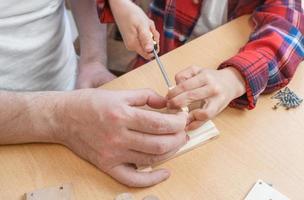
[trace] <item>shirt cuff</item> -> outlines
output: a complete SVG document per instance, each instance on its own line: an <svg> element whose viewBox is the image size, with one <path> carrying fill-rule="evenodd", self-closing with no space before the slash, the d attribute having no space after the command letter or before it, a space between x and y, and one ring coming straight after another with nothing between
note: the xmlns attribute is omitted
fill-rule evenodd
<svg viewBox="0 0 304 200"><path fill-rule="evenodd" d="M99 17L101 23L113 23L115 21L111 11L110 6L108 0L97 0L97 9Z"/></svg>
<svg viewBox="0 0 304 200"><path fill-rule="evenodd" d="M263 56L259 53L255 51L248 51L248 50L239 53L235 56L222 63L219 67L219 69L223 69L228 67L232 67L239 71L245 81L246 87L246 93L240 97L233 100L230 104L230 106L234 107L251 109L255 108L258 96L263 92L267 84L268 70L268 59Z"/></svg>

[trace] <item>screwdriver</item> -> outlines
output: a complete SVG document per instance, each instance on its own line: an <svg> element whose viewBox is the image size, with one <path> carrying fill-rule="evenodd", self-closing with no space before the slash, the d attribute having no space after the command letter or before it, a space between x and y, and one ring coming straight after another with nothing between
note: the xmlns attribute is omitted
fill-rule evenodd
<svg viewBox="0 0 304 200"><path fill-rule="evenodd" d="M173 89L174 87L170 80L166 71L163 64L162 63L157 53L158 47L157 42L153 40L154 45L153 46L153 53L156 61L162 74L167 86L169 90ZM188 113L189 112L189 108L186 106L184 107L182 107L181 110Z"/></svg>
<svg viewBox="0 0 304 200"><path fill-rule="evenodd" d="M153 53L156 61L162 74L165 81L169 89L169 90L173 89L173 85L170 80L166 71L157 53L158 46L156 42L154 40L154 44Z"/></svg>

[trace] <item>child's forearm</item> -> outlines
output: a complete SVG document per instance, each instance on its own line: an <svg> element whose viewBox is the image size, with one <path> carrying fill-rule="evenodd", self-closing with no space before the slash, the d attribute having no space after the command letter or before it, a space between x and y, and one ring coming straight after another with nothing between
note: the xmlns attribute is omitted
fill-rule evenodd
<svg viewBox="0 0 304 200"><path fill-rule="evenodd" d="M128 15L130 12L130 6L132 6L133 2L130 0L109 0L110 7L115 19L118 24L123 22L123 17L124 15Z"/></svg>

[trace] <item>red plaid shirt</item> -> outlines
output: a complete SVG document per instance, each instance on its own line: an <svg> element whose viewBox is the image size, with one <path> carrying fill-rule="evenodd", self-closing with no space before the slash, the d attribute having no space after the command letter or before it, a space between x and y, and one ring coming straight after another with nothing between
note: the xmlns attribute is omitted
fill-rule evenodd
<svg viewBox="0 0 304 200"><path fill-rule="evenodd" d="M299 64L304 59L304 40L303 36L304 30L304 17L301 5L301 0L229 0L228 9L228 19L230 20L246 14L252 14L252 20L255 26L247 44L240 49L239 53L221 64L219 69L231 66L237 69L242 75L246 82L246 94L241 97L234 100L231 104L232 106L254 108L259 95L263 93L268 93L283 87L287 85L293 76ZM168 52L184 44L190 36L198 18L200 15L201 5L194 4L191 0L154 0L150 6L150 16L154 21L161 36L160 44L161 54ZM106 0L97 0L99 9L101 22L109 22L113 20ZM142 58L138 57L136 64L138 66L145 62Z"/></svg>

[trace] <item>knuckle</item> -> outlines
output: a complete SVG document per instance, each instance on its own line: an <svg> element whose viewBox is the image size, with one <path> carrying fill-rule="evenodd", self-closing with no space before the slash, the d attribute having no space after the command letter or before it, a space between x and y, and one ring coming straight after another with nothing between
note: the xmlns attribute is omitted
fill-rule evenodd
<svg viewBox="0 0 304 200"><path fill-rule="evenodd" d="M119 147L122 143L121 137L118 136L120 135L114 134L113 135L111 138L111 141L110 142L117 147L118 145Z"/></svg>
<svg viewBox="0 0 304 200"><path fill-rule="evenodd" d="M168 150L168 145L167 144L163 142L160 142L156 144L155 149L155 153L158 154L165 154Z"/></svg>
<svg viewBox="0 0 304 200"><path fill-rule="evenodd" d="M209 119L211 116L210 108L208 111L207 109L204 113L205 118ZM202 120L203 120L203 119L202 118Z"/></svg>
<svg viewBox="0 0 304 200"><path fill-rule="evenodd" d="M179 86L179 88L183 91L187 90L187 84L183 83L182 82Z"/></svg>
<svg viewBox="0 0 304 200"><path fill-rule="evenodd" d="M109 120L110 121L116 123L120 121L121 119L122 121L123 116L122 118L122 113L118 111L120 110L117 109L113 109L109 111L107 115L107 116Z"/></svg>
<svg viewBox="0 0 304 200"><path fill-rule="evenodd" d="M155 24L153 20L149 19L149 21L148 21L151 27L154 28L155 28Z"/></svg>
<svg viewBox="0 0 304 200"><path fill-rule="evenodd" d="M209 107L206 111L206 117L207 119L211 119L212 118L215 111L215 109L210 107L210 109Z"/></svg>
<svg viewBox="0 0 304 200"><path fill-rule="evenodd" d="M203 85L206 83L206 79L204 74L202 73L200 73L197 77L197 79L196 79L198 83L198 85L202 86Z"/></svg>
<svg viewBox="0 0 304 200"><path fill-rule="evenodd" d="M207 83L211 83L212 81L212 77L209 73L205 73L204 76L204 78Z"/></svg>
<svg viewBox="0 0 304 200"><path fill-rule="evenodd" d="M141 36L140 41L141 39L141 43L143 43L143 45L149 44L149 43L152 39L151 40L150 35L148 35L145 33L144 32Z"/></svg>
<svg viewBox="0 0 304 200"><path fill-rule="evenodd" d="M165 132L170 128L168 128L170 124L168 124L168 120L165 118L160 117L156 117L152 119L147 119L145 120L150 120L150 128L153 130L160 132Z"/></svg>
<svg viewBox="0 0 304 200"><path fill-rule="evenodd" d="M176 82L178 82L183 79L184 79L184 76L182 74L178 73L179 74L176 74L175 78Z"/></svg>
<svg viewBox="0 0 304 200"><path fill-rule="evenodd" d="M124 106L119 109L119 113L117 114L119 119L120 119L121 122L125 122L132 114L132 110L128 109L130 108L126 106Z"/></svg>
<svg viewBox="0 0 304 200"><path fill-rule="evenodd" d="M110 133L106 135L105 139L107 143L111 146L116 147L114 148L121 147L123 145L123 141L124 141L122 137L123 137L122 134L124 133L123 130L119 130L119 129L115 131L117 131L120 133L115 132L117 133Z"/></svg>
<svg viewBox="0 0 304 200"><path fill-rule="evenodd" d="M213 85L212 92L212 94L219 95L217 94L221 94L221 88L217 85Z"/></svg>
<svg viewBox="0 0 304 200"><path fill-rule="evenodd" d="M156 156L149 156L147 159L147 165L152 165L158 162L158 157Z"/></svg>
<svg viewBox="0 0 304 200"><path fill-rule="evenodd" d="M158 121L154 120L152 121L151 122L151 128L154 130L161 130L163 127L163 125L162 121Z"/></svg>
<svg viewBox="0 0 304 200"><path fill-rule="evenodd" d="M200 70L200 67L196 66L197 65L192 65L191 67L190 65L190 70L194 73L195 73Z"/></svg>
<svg viewBox="0 0 304 200"><path fill-rule="evenodd" d="M181 146L179 145L183 145L187 142L186 135L187 135L185 131L183 131L179 133L177 138L178 140L178 145Z"/></svg>
<svg viewBox="0 0 304 200"><path fill-rule="evenodd" d="M112 118L113 116L115 120L116 118L117 123L120 125L126 122L126 121L130 116L132 113L132 111L128 106L122 105L116 108L112 108L113 111Z"/></svg>
<svg viewBox="0 0 304 200"><path fill-rule="evenodd" d="M196 118L196 120L201 121L203 121L207 119L208 117L209 119L209 114L207 110L201 110L197 113Z"/></svg>
<svg viewBox="0 0 304 200"><path fill-rule="evenodd" d="M176 108L180 107L181 102L179 102L181 101L176 98L174 98L170 100L169 103L171 107Z"/></svg>
<svg viewBox="0 0 304 200"><path fill-rule="evenodd" d="M125 44L126 49L131 51L135 49L134 47L134 43L132 41L128 40L127 41L126 39Z"/></svg>

